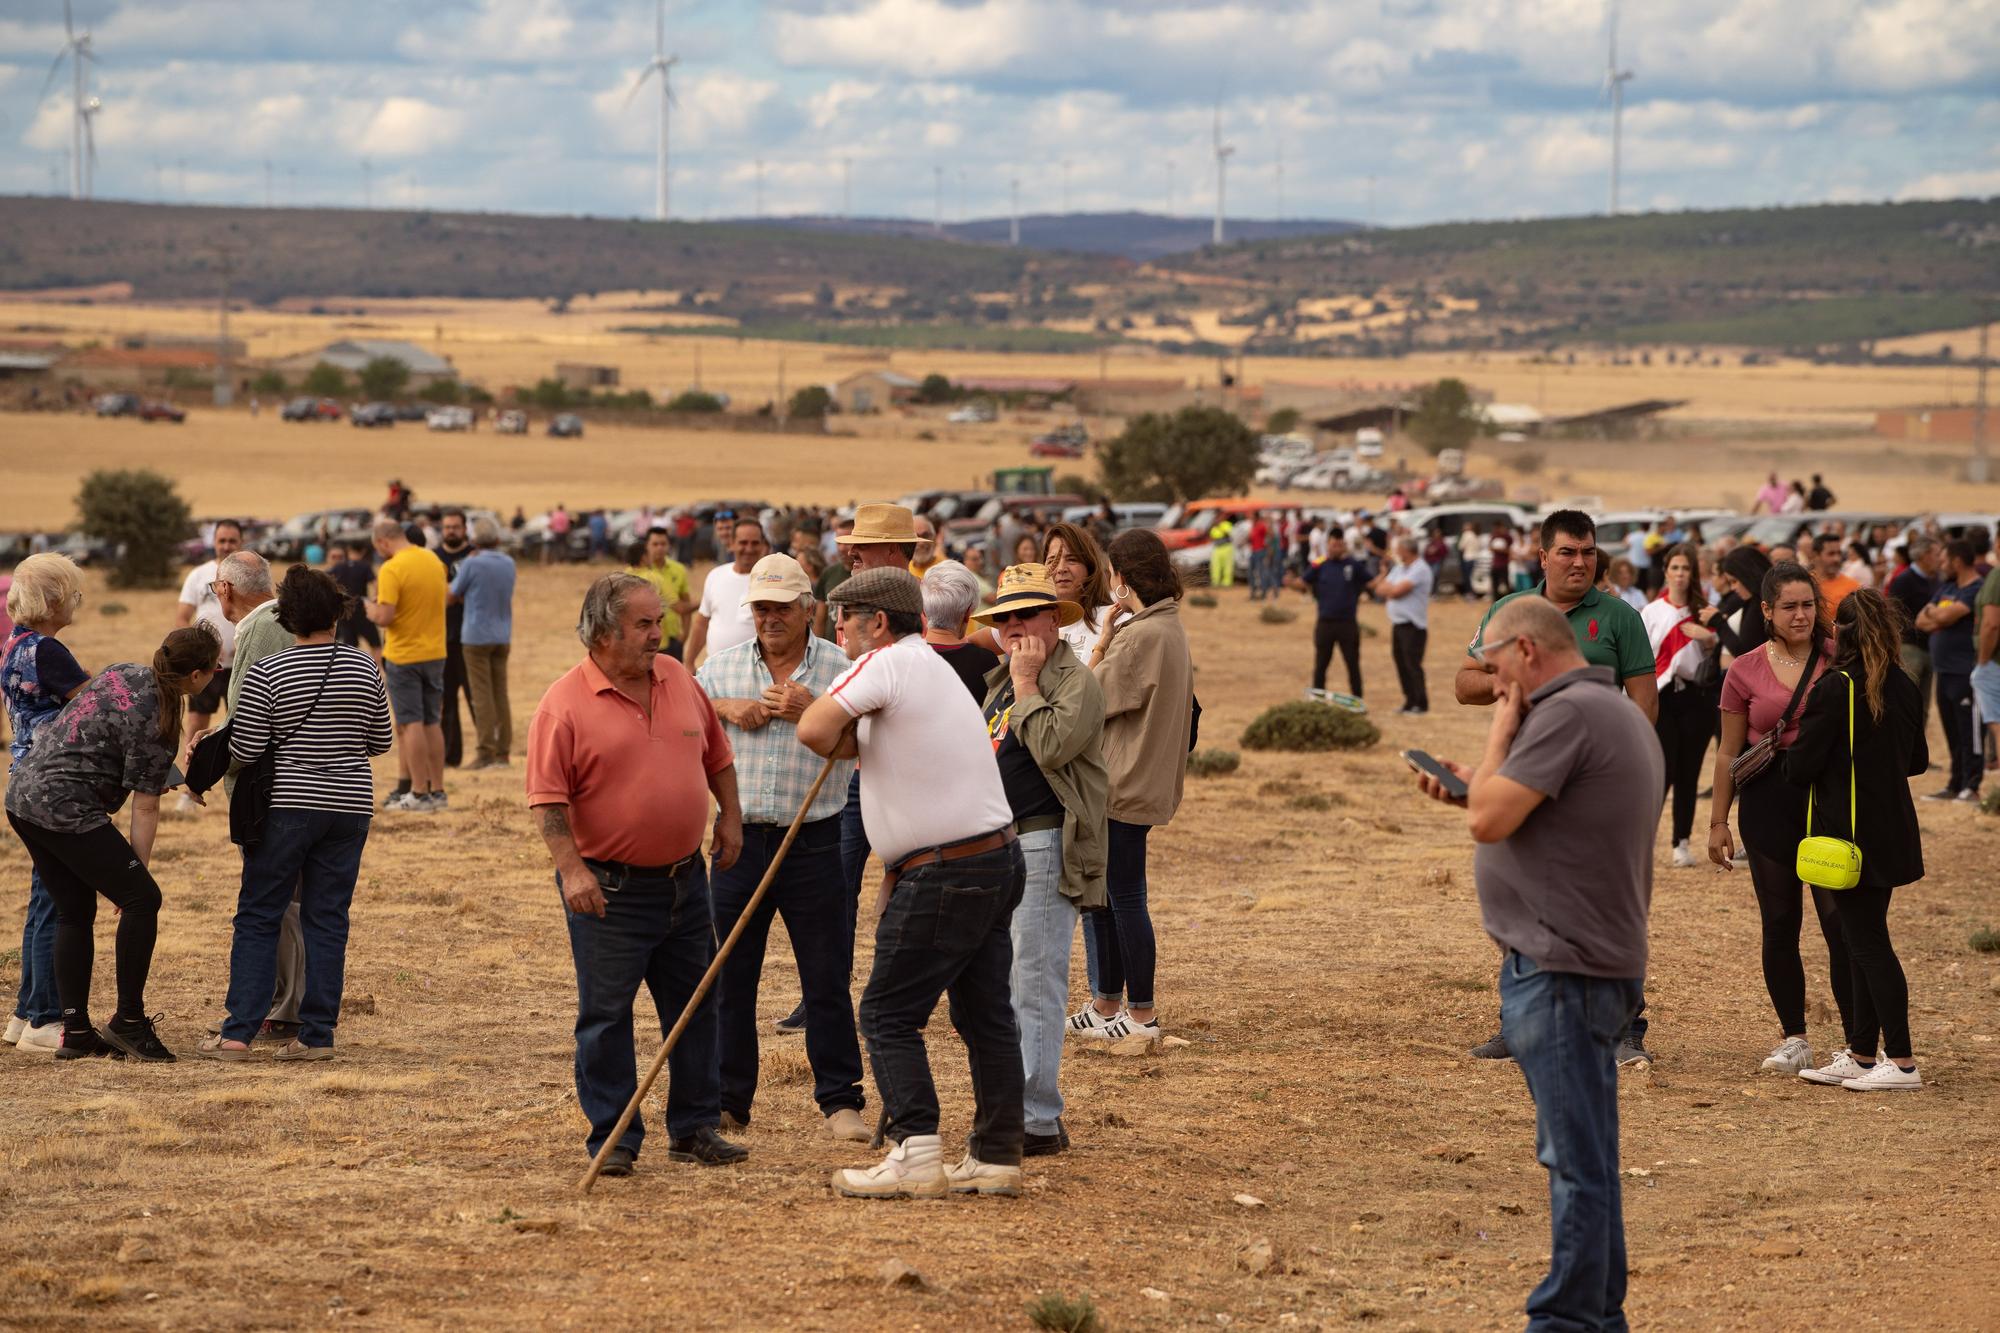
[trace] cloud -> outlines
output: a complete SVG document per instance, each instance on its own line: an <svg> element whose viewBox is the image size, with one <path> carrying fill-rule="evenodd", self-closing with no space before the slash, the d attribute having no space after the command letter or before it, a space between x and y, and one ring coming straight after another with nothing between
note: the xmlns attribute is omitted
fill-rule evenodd
<svg viewBox="0 0 2000 1333"><path fill-rule="evenodd" d="M2000 167L1983 169L1930 173L1906 184L1895 192L1897 200L1944 199L1969 197L1988 198L2000 196Z"/></svg>
<svg viewBox="0 0 2000 1333"><path fill-rule="evenodd" d="M456 145L464 129L464 113L409 96L393 96L384 100L369 119L355 143L357 151L374 156L390 158L412 158L446 150Z"/></svg>

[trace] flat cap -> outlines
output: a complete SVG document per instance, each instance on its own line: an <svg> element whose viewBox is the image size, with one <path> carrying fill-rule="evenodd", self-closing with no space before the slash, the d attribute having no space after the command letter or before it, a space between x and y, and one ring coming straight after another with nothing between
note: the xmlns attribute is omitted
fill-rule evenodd
<svg viewBox="0 0 2000 1333"><path fill-rule="evenodd" d="M878 567L854 573L828 595L832 603L867 605L884 611L922 615L921 583L903 567Z"/></svg>

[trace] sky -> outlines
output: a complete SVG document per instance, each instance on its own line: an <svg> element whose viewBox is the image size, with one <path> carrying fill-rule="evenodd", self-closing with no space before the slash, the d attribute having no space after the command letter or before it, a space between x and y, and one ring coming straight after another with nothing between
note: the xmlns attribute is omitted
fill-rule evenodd
<svg viewBox="0 0 2000 1333"><path fill-rule="evenodd" d="M1345 219L1378 225L1606 212L1612 123L1606 101L1608 0L669 0L665 42L674 66L669 213L676 218L852 213L930 218L1004 216L1015 179L1024 213L1140 209L1203 216L1215 209L1214 118L1228 147L1226 202L1231 216ZM97 197L152 201L653 216L658 101L653 83L629 97L654 50L655 3L642 0L73 0L77 30L91 34ZM2000 0L1642 0L1625 4L1616 28L1625 95L1622 206L1629 211L2000 195ZM69 192L70 68L41 93L65 41L62 0L0 0L0 194Z"/></svg>

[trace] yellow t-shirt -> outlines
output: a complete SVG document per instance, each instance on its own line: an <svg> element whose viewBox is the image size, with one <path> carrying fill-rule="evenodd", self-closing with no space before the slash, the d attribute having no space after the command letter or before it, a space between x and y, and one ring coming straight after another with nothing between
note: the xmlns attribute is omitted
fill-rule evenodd
<svg viewBox="0 0 2000 1333"><path fill-rule="evenodd" d="M652 585L662 599L663 613L661 632L663 641L680 637L682 632L681 618L674 606L683 599L692 600L690 583L686 567L675 560L668 559L658 568L639 566L627 567L625 572L643 579Z"/></svg>
<svg viewBox="0 0 2000 1333"><path fill-rule="evenodd" d="M446 658L446 600L448 581L444 562L428 549L410 545L382 564L377 571L377 601L396 607L395 621L383 628L383 658L402 666Z"/></svg>

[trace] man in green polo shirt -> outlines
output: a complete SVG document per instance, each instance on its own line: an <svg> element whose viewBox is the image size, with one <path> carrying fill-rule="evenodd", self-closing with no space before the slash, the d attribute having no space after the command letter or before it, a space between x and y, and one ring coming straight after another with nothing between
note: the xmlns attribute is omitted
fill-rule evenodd
<svg viewBox="0 0 2000 1333"><path fill-rule="evenodd" d="M1487 624L1500 607L1519 597L1541 596L1565 614L1582 655L1590 665L1613 668L1629 698L1653 721L1658 707L1654 654L1641 615L1621 599L1601 593L1594 587L1597 558L1594 520L1579 510L1559 510L1549 515L1541 524L1540 539L1543 582L1533 589L1510 594L1493 603L1468 649L1468 657L1455 678L1455 696L1461 704L1486 705L1496 701L1493 669L1470 654L1481 645Z"/></svg>
<svg viewBox="0 0 2000 1333"><path fill-rule="evenodd" d="M1613 669L1627 695L1651 722L1657 719L1658 702L1655 658L1642 616L1622 599L1600 593L1595 586L1598 553L1594 520L1580 510L1553 511L1540 525L1540 557L1545 580L1537 587L1500 598L1488 609L1455 680L1455 696L1460 704L1489 705L1496 701L1494 669L1471 654L1482 646L1487 625L1502 606L1521 597L1543 597L1564 613L1582 655L1590 665ZM1652 1063L1643 1046L1648 1025L1642 1000L1640 1011L1619 1040L1617 1056L1620 1066ZM1497 1034L1471 1050L1475 1058L1509 1059L1505 1038Z"/></svg>

